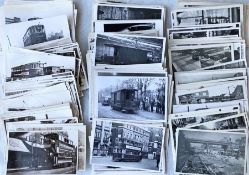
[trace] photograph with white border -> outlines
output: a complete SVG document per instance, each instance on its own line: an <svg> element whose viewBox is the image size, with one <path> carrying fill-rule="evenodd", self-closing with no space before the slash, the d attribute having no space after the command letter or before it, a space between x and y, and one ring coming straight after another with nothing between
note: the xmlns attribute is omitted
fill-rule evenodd
<svg viewBox="0 0 249 175"><path fill-rule="evenodd" d="M136 65L140 65L147 64L153 66L157 66L162 67L163 59L164 61L166 38L153 37L135 36L131 35L109 34L96 34L95 64L98 65Z"/></svg>
<svg viewBox="0 0 249 175"><path fill-rule="evenodd" d="M172 12L172 26L175 27L184 27L193 26L206 25L213 24L232 23L236 23L243 22L243 5L239 4L232 4L234 5L214 6L205 7L191 8L186 8L174 10Z"/></svg>
<svg viewBox="0 0 249 175"><path fill-rule="evenodd" d="M5 26L4 28L5 42L9 44L7 45L13 47L18 47L22 48L31 46L36 45L47 42L49 43L54 42L57 40L66 39L71 38L70 33L67 16L63 15L64 16L59 16L47 18L40 19L36 20L28 21L6 25Z"/></svg>
<svg viewBox="0 0 249 175"><path fill-rule="evenodd" d="M246 171L246 164L248 136L246 133L235 132L219 131L207 131L203 130L183 129L179 129L177 135L177 153L175 165L175 172L179 174L193 174L197 175L204 174L233 174L244 175Z"/></svg>
<svg viewBox="0 0 249 175"><path fill-rule="evenodd" d="M199 45L200 46L191 46L175 47L170 49L170 58L174 67L176 71L189 71L201 69L206 69L215 67L230 63L234 63L232 62L235 61L243 59L242 56L242 44L240 43L225 43L223 44Z"/></svg>
<svg viewBox="0 0 249 175"><path fill-rule="evenodd" d="M163 33L164 33L163 29L164 23L162 20L128 20L126 21L94 21L94 32L97 33L107 33L111 32L113 33L130 34L134 34L144 32L148 32L157 33L158 31L158 35L159 37L163 37Z"/></svg>
<svg viewBox="0 0 249 175"><path fill-rule="evenodd" d="M34 173L41 174L61 174L65 173L72 174L76 174L77 169L78 151L78 134L77 130L71 130L55 131L43 130L45 131L25 132L9 132L8 135L9 139L8 152L8 169L7 167L8 174L16 173L20 173L26 175Z"/></svg>
<svg viewBox="0 0 249 175"><path fill-rule="evenodd" d="M196 129L209 130L231 130L229 131L243 130L248 129L248 125L247 120L246 118L248 117L246 113L243 113L235 116L231 116L219 119L212 121L207 122L200 124L193 125L186 128Z"/></svg>
<svg viewBox="0 0 249 175"><path fill-rule="evenodd" d="M75 57L63 56L53 54L49 54L35 51L27 51L24 49L21 50L21 52L10 51L6 53L6 81L16 81L16 80L32 78L47 75L56 74L60 73L71 72L75 73L76 69L76 61Z"/></svg>
<svg viewBox="0 0 249 175"><path fill-rule="evenodd" d="M146 121L165 121L167 113L167 89L168 84L166 75L162 73L152 73L148 72L144 73L128 73L114 72L108 71L104 72L98 71L100 72L95 72L95 91L94 97L96 113L95 116L98 116L98 118L105 118L123 120Z"/></svg>
<svg viewBox="0 0 249 175"><path fill-rule="evenodd" d="M93 20L163 20L164 18L165 12L163 7L157 7L142 5L137 5L121 4L115 5L117 4L96 4L94 8L94 14L96 15Z"/></svg>
<svg viewBox="0 0 249 175"><path fill-rule="evenodd" d="M230 107L225 107L210 109L196 111L184 113L180 113L174 114L169 115L169 125L171 133L171 139L173 139L174 147L175 149L176 143L176 139L175 134L178 128L182 128L189 127L207 122L225 118L227 117L236 115L240 113L239 107L237 106L232 106Z"/></svg>
<svg viewBox="0 0 249 175"><path fill-rule="evenodd" d="M198 104L207 103L222 102L240 100L247 100L247 85L246 81L240 80L237 81L229 82L222 84L224 85L219 85L201 89L191 91L187 91L178 93L175 94L176 98L176 104Z"/></svg>
<svg viewBox="0 0 249 175"><path fill-rule="evenodd" d="M94 164L122 167L149 170L159 171L159 165L162 160L162 150L164 147L164 128L151 125L140 125L125 123L120 123L112 121L106 120L95 120L93 123L92 138L91 163Z"/></svg>

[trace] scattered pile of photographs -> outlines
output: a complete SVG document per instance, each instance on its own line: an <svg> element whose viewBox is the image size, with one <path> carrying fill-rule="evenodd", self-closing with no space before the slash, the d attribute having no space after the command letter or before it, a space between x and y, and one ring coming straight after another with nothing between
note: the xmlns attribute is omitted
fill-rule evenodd
<svg viewBox="0 0 249 175"><path fill-rule="evenodd" d="M92 130L90 138L91 147L90 158L90 162L93 166L93 174L111 173L118 174L132 172L132 174L160 174L166 170L166 154L167 132L164 126L167 120L167 116L170 112L168 107L172 86L172 77L165 68L165 58L166 38L163 37L165 17L165 9L163 6L124 4L98 2L94 4L93 17L93 28L92 32L89 36L89 49L86 57L90 92L89 105L92 108L89 110L92 122Z"/></svg>
<svg viewBox="0 0 249 175"><path fill-rule="evenodd" d="M1 127L0 136L2 142L0 148L0 174L10 174L8 175L20 174L24 175L31 174L75 174L86 169L86 129L83 123L83 119L80 98L83 94L83 90L88 89L88 84L85 70L79 46L75 40L75 31L77 12L72 1L68 0L36 1L8 0L1 8L1 18L3 23L1 29L0 76L0 129Z"/></svg>
<svg viewBox="0 0 249 175"><path fill-rule="evenodd" d="M172 150L175 165L174 170L174 174L236 174L241 175L248 174L248 115L248 98L247 77L246 46L243 37L243 5L237 4L216 4L208 3L195 2L194 8L191 2L182 0L180 4L184 4L184 8L177 9L172 11L172 24L173 28L168 30L170 69L174 73L175 87L174 94L175 100L173 106L172 112L169 116L170 139L169 140Z"/></svg>

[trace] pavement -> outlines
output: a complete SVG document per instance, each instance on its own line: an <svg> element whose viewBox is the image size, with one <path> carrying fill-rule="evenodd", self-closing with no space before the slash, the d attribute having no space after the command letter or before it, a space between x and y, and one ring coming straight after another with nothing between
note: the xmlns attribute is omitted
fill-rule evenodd
<svg viewBox="0 0 249 175"><path fill-rule="evenodd" d="M154 170L158 170L158 168L156 166L157 161L155 160L146 159L142 159L142 161L138 162L114 162L113 163L111 156L106 157L93 157L92 159L92 163L97 164L101 164L110 166L123 167L131 168L142 169Z"/></svg>
<svg viewBox="0 0 249 175"><path fill-rule="evenodd" d="M75 171L76 167L74 166L72 167L60 168L56 169L44 170L27 170L27 168L24 172L24 170L18 171L17 169L13 170L12 168L12 171L8 171L7 175L25 175L40 174L73 174Z"/></svg>
<svg viewBox="0 0 249 175"><path fill-rule="evenodd" d="M164 115L153 112L144 111L140 110L136 113L131 114L120 112L122 111L117 111L112 109L111 106L103 106L100 102L98 105L98 116L101 118L110 118L115 119L132 120L142 120L146 119L151 120L164 120Z"/></svg>

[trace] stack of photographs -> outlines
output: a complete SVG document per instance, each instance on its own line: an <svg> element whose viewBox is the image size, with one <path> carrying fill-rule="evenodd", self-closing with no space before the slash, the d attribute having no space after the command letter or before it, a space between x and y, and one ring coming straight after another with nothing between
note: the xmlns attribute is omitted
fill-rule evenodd
<svg viewBox="0 0 249 175"><path fill-rule="evenodd" d="M0 135L2 143L0 147L0 174L6 174L10 175L19 174L23 175L34 174L76 174L86 169L86 128L83 122L83 118L80 98L83 94L83 91L88 88L86 73L79 46L75 39L75 24L77 12L72 1L65 0L61 1L34 1L8 0L1 9L2 24L1 33L0 72Z"/></svg>
<svg viewBox="0 0 249 175"><path fill-rule="evenodd" d="M169 104L173 85L172 80L172 75L167 73L167 69L165 69L165 58L166 38L163 37L165 17L165 9L161 6L150 6L129 4L99 3L94 3L93 14L93 29L89 36L89 49L86 56L89 84L89 115L92 122L92 132L89 139L91 144L90 160L93 170L93 174L124 174L128 172L132 172L132 174L160 174L166 172L166 155L167 131L164 126L166 125L167 117L170 112Z"/></svg>
<svg viewBox="0 0 249 175"><path fill-rule="evenodd" d="M109 3L104 2L94 3L93 14L93 23L92 28L93 32L98 33L114 33L131 34L138 35L159 36L163 37L164 33L165 11L164 6L148 5L123 4Z"/></svg>
<svg viewBox="0 0 249 175"><path fill-rule="evenodd" d="M40 1L31 1L27 2L19 0L20 1L5 1L5 3L1 10L1 17L4 23L3 25L1 37L2 39L1 44L2 50L7 50L11 47L23 48L26 49L33 50L66 56L74 57L77 61L77 67L75 76L78 89L81 96L83 95L83 91L87 89L88 85L84 62L81 53L79 46L75 38L75 31L77 15L77 9L75 9L74 2L65 0L59 2L55 0L46 2ZM63 70L52 70L55 72L63 72Z"/></svg>
<svg viewBox="0 0 249 175"><path fill-rule="evenodd" d="M172 11L172 24L173 28L168 30L169 48L169 63L172 71L182 71L205 70L219 69L244 68L247 66L246 61L246 53L245 49L246 45L245 40L243 40L243 5L237 4L230 5L188 8L177 9Z"/></svg>
<svg viewBox="0 0 249 175"><path fill-rule="evenodd" d="M223 4L211 3L210 6L198 5L192 5L187 3L180 9L173 10L172 15L172 24L173 28L168 30L169 48L169 65L174 75L174 79L175 85L172 112L169 116L168 122L170 131L170 136L169 143L172 148L173 161L175 165L172 171L176 174L193 174L197 175L206 174L238 174L243 175L248 174L248 110L248 84L246 54L246 49L243 32L243 5L235 4Z"/></svg>

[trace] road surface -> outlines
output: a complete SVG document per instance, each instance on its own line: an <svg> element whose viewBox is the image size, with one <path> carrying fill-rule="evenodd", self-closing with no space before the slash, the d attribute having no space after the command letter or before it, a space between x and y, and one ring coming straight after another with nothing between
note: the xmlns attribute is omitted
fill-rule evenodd
<svg viewBox="0 0 249 175"><path fill-rule="evenodd" d="M120 111L118 111L111 109L111 106L103 106L100 102L98 105L98 116L101 118L109 118L116 119L133 120L147 120L145 119L152 120L164 120L164 115L162 114L157 113L153 112L143 111L140 110L136 113L132 114L124 113Z"/></svg>
<svg viewBox="0 0 249 175"><path fill-rule="evenodd" d="M111 155L107 157L93 157L92 159L92 163L101 164L112 166L121 167L125 167L141 169L158 170L158 168L156 166L157 161L153 159L142 159L142 161L138 162L114 162L113 163Z"/></svg>
<svg viewBox="0 0 249 175"><path fill-rule="evenodd" d="M30 175L45 174L73 174L75 171L75 167L67 167L65 168L61 168L49 170L30 170L32 171L27 170L23 170L18 172L17 170L14 171L13 169L12 171L7 173L9 175Z"/></svg>

